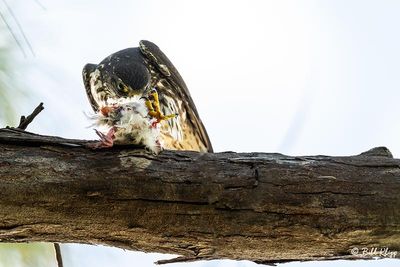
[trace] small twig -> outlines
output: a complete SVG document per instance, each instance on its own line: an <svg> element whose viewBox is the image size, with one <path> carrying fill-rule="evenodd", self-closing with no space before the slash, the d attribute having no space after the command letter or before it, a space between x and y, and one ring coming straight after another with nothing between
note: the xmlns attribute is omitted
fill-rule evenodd
<svg viewBox="0 0 400 267"><path fill-rule="evenodd" d="M25 116L21 116L20 123L17 129L25 130L27 127L40 112L44 109L43 104L44 103L40 103L35 109L32 113L32 114L26 117Z"/></svg>
<svg viewBox="0 0 400 267"><path fill-rule="evenodd" d="M24 31L20 23L19 22L18 18L17 18L9 4L8 4L6 0L2 0L2 1L6 7L9 13L12 17L18 28L26 44L34 57L35 55L33 48Z"/></svg>
<svg viewBox="0 0 400 267"><path fill-rule="evenodd" d="M38 6L39 6L44 10L46 10L46 7L38 0L34 0Z"/></svg>
<svg viewBox="0 0 400 267"><path fill-rule="evenodd" d="M156 261L155 264L160 265L174 263L192 262L196 261L205 260L204 258L198 258L194 256L193 257L179 256L180 257L172 258L173 259L160 260Z"/></svg>
<svg viewBox="0 0 400 267"><path fill-rule="evenodd" d="M8 29L13 38L20 49L22 53L25 58L28 56L23 48L21 43L14 32L10 25L6 19L5 14L4 16L0 10L0 18L1 18Z"/></svg>
<svg viewBox="0 0 400 267"><path fill-rule="evenodd" d="M55 252L56 256L57 264L58 267L63 267L63 263L62 259L61 250L59 243L54 243Z"/></svg>

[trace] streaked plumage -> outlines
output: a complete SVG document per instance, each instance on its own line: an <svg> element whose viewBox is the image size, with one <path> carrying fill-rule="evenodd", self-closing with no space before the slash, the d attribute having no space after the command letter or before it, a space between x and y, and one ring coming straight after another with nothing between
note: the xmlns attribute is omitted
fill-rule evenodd
<svg viewBox="0 0 400 267"><path fill-rule="evenodd" d="M111 99L129 98L135 96L147 96L154 87L160 96L161 111L165 114L178 114L177 117L162 122L160 133L160 138L165 148L179 150L190 150L206 152L212 152L212 147L208 136L203 124L200 119L196 108L184 81L174 66L161 50L154 44L148 41L141 41L139 47L125 49L115 53L106 58L97 65L93 64L87 64L83 70L83 78L87 94L93 109L98 112L101 106L108 105Z"/></svg>

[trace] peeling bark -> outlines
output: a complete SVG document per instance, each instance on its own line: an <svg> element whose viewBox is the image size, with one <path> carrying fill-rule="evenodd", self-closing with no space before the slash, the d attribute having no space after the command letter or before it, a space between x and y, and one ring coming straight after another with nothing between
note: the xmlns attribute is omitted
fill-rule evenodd
<svg viewBox="0 0 400 267"><path fill-rule="evenodd" d="M260 263L272 263L302 260L354 259L359 257L349 254L352 247L382 248L387 247L392 251L400 251L400 159L394 159L386 148L376 148L359 155L346 157L314 156L293 157L280 154L262 153L201 153L185 151L165 151L156 157L141 149L125 147L94 151L86 148L87 141L42 136L12 129L0 129L0 241L5 242L31 242L36 241L102 244L133 250L178 254L183 256L171 261L189 261L203 259L245 259Z"/></svg>

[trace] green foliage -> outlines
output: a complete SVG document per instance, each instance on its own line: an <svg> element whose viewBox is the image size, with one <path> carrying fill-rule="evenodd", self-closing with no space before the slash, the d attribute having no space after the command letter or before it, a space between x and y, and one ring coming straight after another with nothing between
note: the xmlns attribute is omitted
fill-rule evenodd
<svg viewBox="0 0 400 267"><path fill-rule="evenodd" d="M14 48L13 46L15 43L10 37L9 30L1 23L2 21L0 19L0 127L4 127L5 124L12 126L17 123L17 109L16 111L15 106L16 101L20 101L24 93L21 89L20 82L16 79L14 74L15 70L18 66L16 59L12 57L16 54L12 53Z"/></svg>
<svg viewBox="0 0 400 267"><path fill-rule="evenodd" d="M16 267L36 267L51 266L55 266L55 255L53 245L50 243L38 243L24 244L4 243L0 243L0 267L7 267L11 266Z"/></svg>
<svg viewBox="0 0 400 267"><path fill-rule="evenodd" d="M0 47L0 121L7 123L11 123L15 115L15 111L12 105L12 101L11 96L9 91L11 82L8 75L7 76L8 67L10 64L8 60L7 55L9 54L8 49L4 48L5 47Z"/></svg>
<svg viewBox="0 0 400 267"><path fill-rule="evenodd" d="M12 96L10 93L10 89L12 85L11 72L10 67L11 69L11 64L10 53L11 49L6 40L5 43L0 43L0 121L3 123L11 123L15 115L15 111L12 105ZM6 31L0 27L0 39L7 40L6 35Z"/></svg>

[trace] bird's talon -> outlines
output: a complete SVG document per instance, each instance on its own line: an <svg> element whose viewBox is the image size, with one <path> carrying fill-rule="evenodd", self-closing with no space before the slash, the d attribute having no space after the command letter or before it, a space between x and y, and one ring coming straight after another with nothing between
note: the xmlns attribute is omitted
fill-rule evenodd
<svg viewBox="0 0 400 267"><path fill-rule="evenodd" d="M145 104L148 109L148 115L151 117L156 119L155 125L154 122L152 125L154 128L156 124L162 121L162 120L166 120L171 119L176 117L176 114L173 114L165 115L161 112L160 107L159 98L157 90L153 88L151 91L150 95L146 99Z"/></svg>

